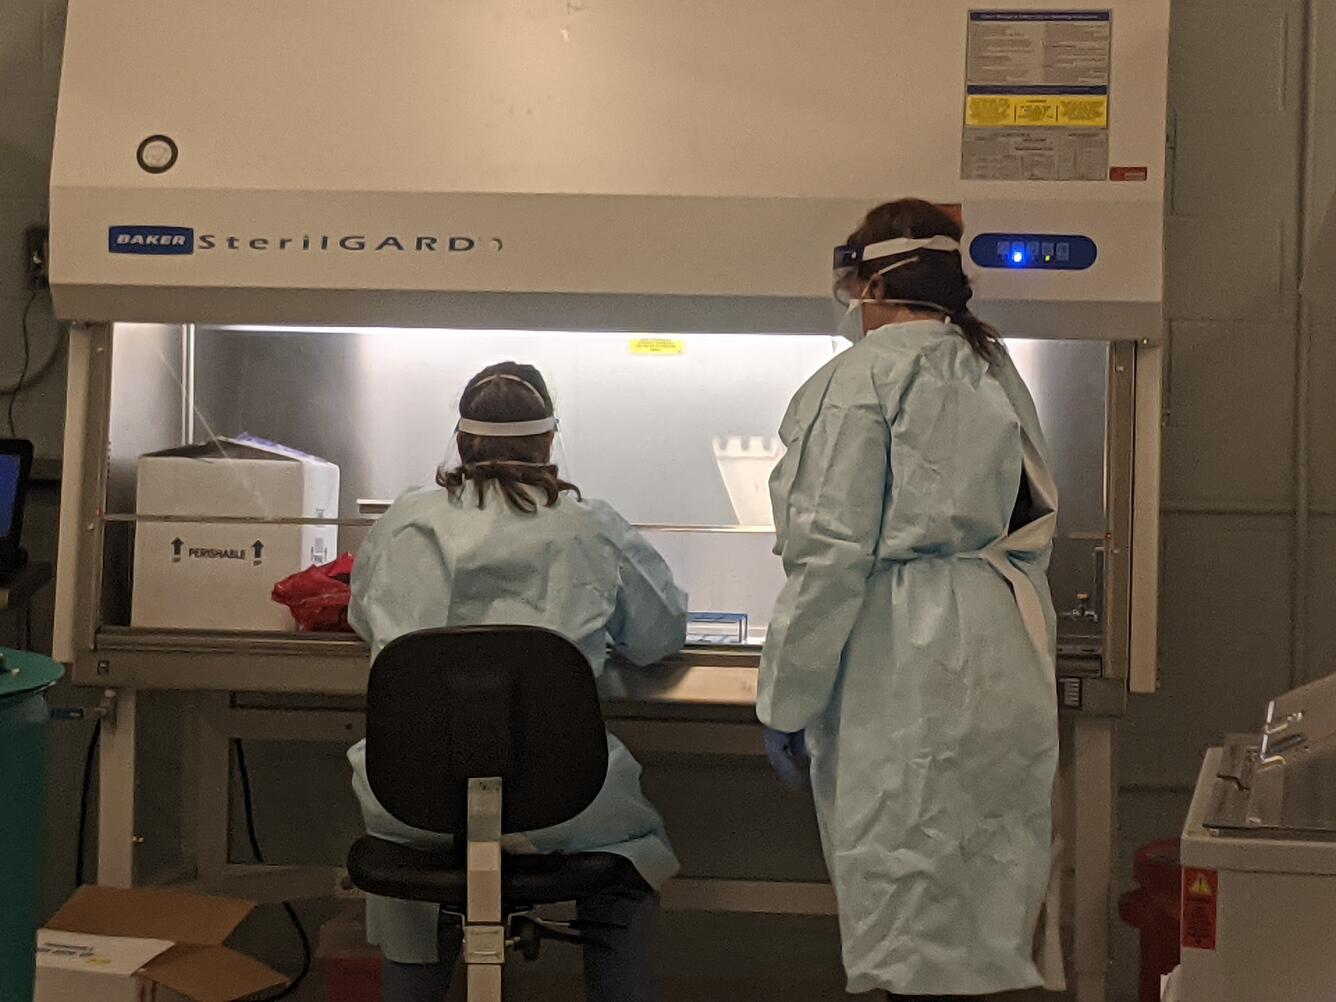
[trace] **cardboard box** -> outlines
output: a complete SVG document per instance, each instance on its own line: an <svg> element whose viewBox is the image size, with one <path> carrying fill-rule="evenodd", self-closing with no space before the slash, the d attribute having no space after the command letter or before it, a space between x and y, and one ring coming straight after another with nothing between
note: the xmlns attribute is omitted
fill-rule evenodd
<svg viewBox="0 0 1336 1002"><path fill-rule="evenodd" d="M296 628L289 611L271 600L272 586L286 577L337 555L337 526L141 522L136 528L131 625L142 628L247 631L290 631ZM211 517L301 518L338 517L339 468L331 463L264 440L241 436L144 455L138 465L137 506L138 514Z"/></svg>
<svg viewBox="0 0 1336 1002"><path fill-rule="evenodd" d="M79 889L38 934L35 1002L230 1002L285 985L286 978L259 962L222 945L255 905L250 902L144 888L127 889L87 886Z"/></svg>

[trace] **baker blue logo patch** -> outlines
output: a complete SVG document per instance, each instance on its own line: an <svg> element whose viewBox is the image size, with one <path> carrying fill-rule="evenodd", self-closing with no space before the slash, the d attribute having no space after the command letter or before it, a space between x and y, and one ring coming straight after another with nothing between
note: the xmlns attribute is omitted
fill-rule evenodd
<svg viewBox="0 0 1336 1002"><path fill-rule="evenodd" d="M189 255L195 252L195 237L193 228L165 226L113 226L109 228L108 247L109 253L151 255Z"/></svg>

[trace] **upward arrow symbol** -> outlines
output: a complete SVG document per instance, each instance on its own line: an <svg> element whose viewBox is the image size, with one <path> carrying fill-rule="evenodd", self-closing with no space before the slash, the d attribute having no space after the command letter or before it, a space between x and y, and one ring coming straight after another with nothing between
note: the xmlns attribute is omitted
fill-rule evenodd
<svg viewBox="0 0 1336 1002"><path fill-rule="evenodd" d="M254 559L258 562L262 559L262 554L264 549L264 545L261 541L257 540L252 545L254 555Z"/></svg>
<svg viewBox="0 0 1336 1002"><path fill-rule="evenodd" d="M171 543L174 558L180 558L184 544L181 538L177 537Z"/></svg>

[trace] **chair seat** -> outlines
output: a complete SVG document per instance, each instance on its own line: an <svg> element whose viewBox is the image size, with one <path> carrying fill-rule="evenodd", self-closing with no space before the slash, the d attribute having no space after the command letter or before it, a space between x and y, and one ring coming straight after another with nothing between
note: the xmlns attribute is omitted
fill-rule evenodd
<svg viewBox="0 0 1336 1002"><path fill-rule="evenodd" d="M462 913L467 902L467 872L456 852L424 851L364 835L353 844L348 857L348 873L353 884L365 892L391 898L431 902ZM504 855L502 867L502 899L508 913L520 907L573 901L626 881L630 861L611 853L581 853L564 855Z"/></svg>

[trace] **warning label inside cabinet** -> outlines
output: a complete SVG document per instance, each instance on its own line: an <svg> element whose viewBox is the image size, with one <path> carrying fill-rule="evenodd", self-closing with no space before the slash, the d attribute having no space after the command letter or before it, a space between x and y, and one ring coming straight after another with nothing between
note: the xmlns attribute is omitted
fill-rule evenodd
<svg viewBox="0 0 1336 1002"><path fill-rule="evenodd" d="M1112 17L1109 11L1056 12L972 11L969 18L961 177L966 180L1093 181L1108 178Z"/></svg>

